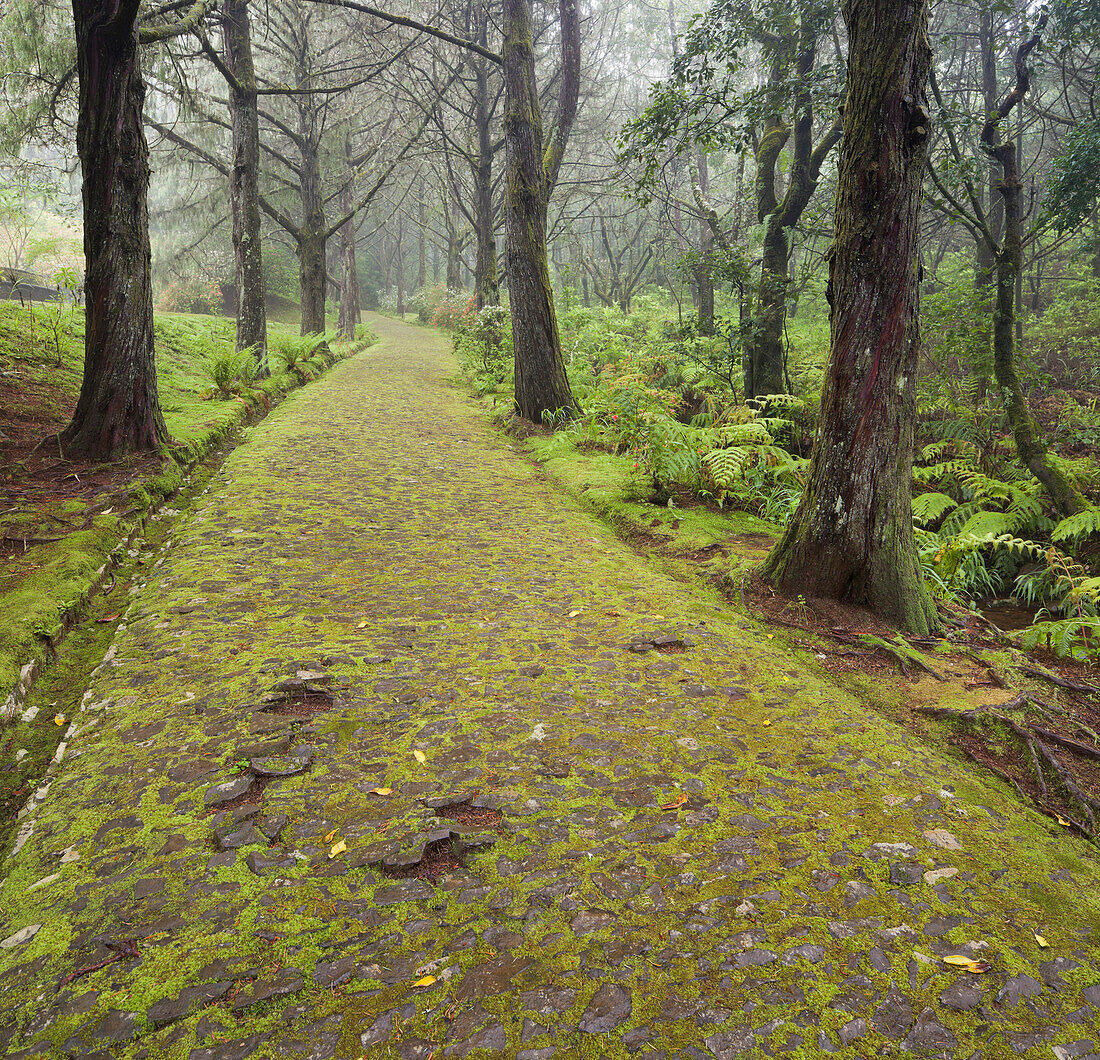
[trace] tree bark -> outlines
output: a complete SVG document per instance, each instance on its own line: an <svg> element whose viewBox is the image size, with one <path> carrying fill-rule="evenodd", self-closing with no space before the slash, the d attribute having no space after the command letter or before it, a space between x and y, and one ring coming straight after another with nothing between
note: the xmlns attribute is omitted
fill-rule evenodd
<svg viewBox="0 0 1100 1060"><path fill-rule="evenodd" d="M698 329L700 334L709 336L714 334L714 284L711 260L713 253L713 234L705 218L699 218L699 232L701 263L696 272L696 281L698 292ZM696 163L699 188L704 198L709 200L709 167L706 153L700 149L697 153Z"/></svg>
<svg viewBox="0 0 1100 1060"><path fill-rule="evenodd" d="M520 417L540 423L546 414L573 414L577 409L565 372L549 274L546 241L548 196L560 164L565 142L559 123L544 161L542 120L534 71L531 0L504 0L504 46L506 173L506 261L513 326L516 407ZM564 53L567 40L576 30L576 10L573 0L561 0ZM566 95L572 70L563 72L562 96ZM572 7L573 26L566 27L566 9Z"/></svg>
<svg viewBox="0 0 1100 1060"><path fill-rule="evenodd" d="M144 87L136 22L139 0L73 0L79 91L77 145L83 176L85 279L85 356L82 386L73 419L59 437L66 453L99 460L113 459L130 452L156 450L168 437L159 403L153 341L153 312L147 196L150 170L143 121Z"/></svg>
<svg viewBox="0 0 1100 1060"><path fill-rule="evenodd" d="M835 238L830 257L831 352L807 486L791 523L764 564L763 575L786 592L837 599L869 607L897 625L925 634L939 623L921 574L912 522L911 480L918 332L917 256L922 175L928 152L928 117L924 104L931 53L927 36L929 0L842 0L849 41L848 85L835 215Z"/></svg>
<svg viewBox="0 0 1100 1060"><path fill-rule="evenodd" d="M474 62L476 105L475 103L475 122L478 141L475 171L475 213L477 242L475 269L475 292L477 309L499 304L500 299L498 270L495 237L495 223L492 195L492 170L493 154L488 61L478 57ZM477 42L485 47L488 37L488 4L482 0L478 6Z"/></svg>
<svg viewBox="0 0 1100 1060"><path fill-rule="evenodd" d="M231 126L230 198L237 292L236 347L238 351L251 348L262 376L268 375L266 307L266 289L262 261L259 192L259 138L256 81L251 47L248 0L223 0L223 28L226 66L236 81L229 84L229 107Z"/></svg>
<svg viewBox="0 0 1100 1060"><path fill-rule="evenodd" d="M350 340L354 339L357 324L361 321L359 287L357 271L356 244L356 226L354 216L354 193L353 182L349 171L348 179L341 190L340 211L349 217L340 228L339 253L341 266L340 273L341 280L338 328L340 334ZM352 154L350 142L345 142L346 155L350 164Z"/></svg>
<svg viewBox="0 0 1100 1060"><path fill-rule="evenodd" d="M1030 87L1030 72L1026 64L1030 53L1038 43L1047 18L1043 13L1035 34L1018 49L1015 59L1016 78L1015 85L998 107L991 112L982 129L981 142L990 157L1000 168L1001 178L997 186L1004 208L1004 237L995 250L996 305L993 320L993 373L999 388L1020 461L1040 482L1057 509L1067 517L1090 506L1070 480L1050 458L1041 430L1031 415L1015 364L1017 308L1023 256L1022 227L1022 184L1019 177L1019 141L1011 137L1001 141L999 137L1000 124L1021 104Z"/></svg>

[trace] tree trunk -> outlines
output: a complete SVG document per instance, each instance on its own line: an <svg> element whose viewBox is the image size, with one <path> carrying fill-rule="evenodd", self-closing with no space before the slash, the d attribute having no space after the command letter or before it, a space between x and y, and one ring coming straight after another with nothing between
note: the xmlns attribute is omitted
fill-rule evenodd
<svg viewBox="0 0 1100 1060"><path fill-rule="evenodd" d="M424 187L422 181L419 187L418 216L418 290L423 290L427 285L427 229L426 206L424 198Z"/></svg>
<svg viewBox="0 0 1100 1060"><path fill-rule="evenodd" d="M546 413L574 414L576 408L564 367L548 269L546 238L548 179L544 165L542 120L534 74L531 0L504 0L505 137L507 161L506 198L506 260L512 317L515 366L515 400L519 415L538 424Z"/></svg>
<svg viewBox="0 0 1100 1060"><path fill-rule="evenodd" d="M168 438L159 403L153 343L153 314L147 196L150 170L143 121L144 88L136 23L138 0L73 0L79 87L77 145L83 176L85 278L85 360L81 391L72 421L60 435L66 453L99 460L113 459L129 452L155 450Z"/></svg>
<svg viewBox="0 0 1100 1060"><path fill-rule="evenodd" d="M299 259L300 296L301 300L301 335L323 334L326 327L326 290L327 286L326 243L322 220L321 227L316 227L307 221L301 230L296 249Z"/></svg>
<svg viewBox="0 0 1100 1060"><path fill-rule="evenodd" d="M1001 164L1002 176L999 187L1004 206L1004 238L995 258L996 282L996 307L993 318L993 373L1000 391L1020 462L1041 482L1056 508L1065 516L1084 510L1089 505L1066 475L1050 459L1041 429L1032 417L1015 364L1015 351L1018 289L1022 268L1022 186L1018 173L1017 146L1011 139L997 148L995 156Z"/></svg>
<svg viewBox="0 0 1100 1060"><path fill-rule="evenodd" d="M762 265L750 351L752 363L752 392L746 392L746 398L784 393L784 329L788 275L789 234L777 212L767 217L762 250Z"/></svg>
<svg viewBox="0 0 1100 1060"><path fill-rule="evenodd" d="M459 238L449 234L447 245L446 284L448 290L456 291L461 289L460 271L461 267L461 244Z"/></svg>
<svg viewBox="0 0 1100 1060"><path fill-rule="evenodd" d="M478 147L475 171L475 214L477 242L475 272L475 291L477 308L499 304L500 298L495 236L495 224L492 196L492 172L493 152L490 107L488 62L479 57L475 62L476 124ZM480 2L478 12L478 44L487 45L488 4Z"/></svg>
<svg viewBox="0 0 1100 1060"><path fill-rule="evenodd" d="M229 108L231 124L231 145L230 198L237 292L236 347L238 351L251 347L262 377L268 375L266 308L266 290L262 261L259 192L259 140L256 83L251 47L248 0L225 0L223 7L223 25L226 66L238 83L229 85Z"/></svg>
<svg viewBox="0 0 1100 1060"><path fill-rule="evenodd" d="M353 189L350 179L342 190L340 208L342 213L350 215L340 229L339 249L341 286L338 322L338 329L341 335L350 340L355 338L356 326L361 321L359 287L357 271L356 244L356 226L353 214ZM350 143L347 150L350 156Z"/></svg>
<svg viewBox="0 0 1100 1060"><path fill-rule="evenodd" d="M927 40L928 0L842 0L849 41L848 88L835 215L835 238L829 262L832 346L807 486L791 523L765 562L763 574L785 592L837 599L868 607L906 629L925 634L938 625L935 608L921 575L912 523L911 478L918 334L917 256L922 175L928 150L928 116L922 104L932 54Z"/></svg>
<svg viewBox="0 0 1100 1060"><path fill-rule="evenodd" d="M711 262L713 251L713 234L705 218L700 218L699 229L701 263L696 272L696 280L698 292L698 329L700 334L709 336L714 334L714 286ZM704 198L710 200L708 156L700 149L697 153L697 166L698 184Z"/></svg>

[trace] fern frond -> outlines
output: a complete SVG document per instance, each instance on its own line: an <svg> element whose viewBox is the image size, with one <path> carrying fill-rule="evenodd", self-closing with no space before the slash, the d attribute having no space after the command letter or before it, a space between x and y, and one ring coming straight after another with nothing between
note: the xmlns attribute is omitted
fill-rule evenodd
<svg viewBox="0 0 1100 1060"><path fill-rule="evenodd" d="M1082 539L1092 534L1100 533L1100 508L1093 507L1065 518L1058 522L1051 534L1052 540L1058 543L1068 541L1075 544Z"/></svg>
<svg viewBox="0 0 1100 1060"><path fill-rule="evenodd" d="M958 506L956 501L946 494L939 492L931 492L917 495L912 498L913 518L919 524L926 525L937 521L947 512Z"/></svg>

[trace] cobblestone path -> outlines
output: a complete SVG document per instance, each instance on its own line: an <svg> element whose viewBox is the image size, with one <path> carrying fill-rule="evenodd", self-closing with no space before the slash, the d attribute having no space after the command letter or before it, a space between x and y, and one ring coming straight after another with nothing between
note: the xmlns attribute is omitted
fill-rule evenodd
<svg viewBox="0 0 1100 1060"><path fill-rule="evenodd" d="M874 715L753 624L652 570L590 517L575 510L446 383L453 366L442 339L392 321L377 322L384 341L290 399L252 432L149 563L113 647L88 689L61 759L27 811L4 873L0 919L0 1046L13 1056L187 1057L191 1060L292 1057L718 1058L770 1056L1086 1057L1100 1054L1096 853L977 774Z"/></svg>

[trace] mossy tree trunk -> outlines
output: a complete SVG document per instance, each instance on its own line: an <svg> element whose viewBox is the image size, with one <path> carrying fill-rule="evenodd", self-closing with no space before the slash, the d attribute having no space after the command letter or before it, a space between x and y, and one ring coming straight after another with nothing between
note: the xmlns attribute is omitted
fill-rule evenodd
<svg viewBox="0 0 1100 1060"><path fill-rule="evenodd" d="M556 178L576 109L579 86L579 23L575 0L560 0L559 7L563 62L557 124L544 151L542 118L534 70L531 0L504 0L504 47L506 174L506 266L513 327L516 408L520 416L539 423L545 414L574 414L576 406L565 372L548 268L546 233L548 198Z"/></svg>
<svg viewBox="0 0 1100 1060"><path fill-rule="evenodd" d="M789 127L777 113L767 120L756 148L756 201L758 222L765 225L760 279L752 325L746 337L744 352L745 398L785 393L784 338L790 245L789 230L798 224L817 187L822 165L842 134L839 119L827 130L815 146L812 140L814 113L811 91L818 41L817 13L804 11L799 26L790 30L788 45L794 52L794 127ZM790 141L791 152L789 179L782 201L777 194L777 170L780 157ZM775 87L790 76L785 49L780 49L771 65L770 80Z"/></svg>
<svg viewBox="0 0 1100 1060"><path fill-rule="evenodd" d="M344 143L349 172L340 194L340 209L347 218L339 229L340 283L340 299L338 321L338 329L341 335L350 340L354 339L356 327L361 320L359 287L357 271L356 238L356 227L353 190L354 184L353 161L350 140Z"/></svg>
<svg viewBox="0 0 1100 1060"><path fill-rule="evenodd" d="M59 437L65 453L98 460L113 459L130 452L155 450L168 438L158 398L153 339L153 310L147 198L150 170L143 121L144 87L137 26L138 0L73 0L79 91L77 146L83 177L86 327L84 373L74 417Z"/></svg>
<svg viewBox="0 0 1100 1060"><path fill-rule="evenodd" d="M257 90L250 35L249 0L223 0L222 17L226 68L232 76L229 86L229 107L231 130L230 198L237 293L236 347L239 351L250 347L258 363L260 375L268 375L267 350L266 292L262 260L259 194L259 139Z"/></svg>
<svg viewBox="0 0 1100 1060"><path fill-rule="evenodd" d="M835 237L830 257L831 350L807 487L791 523L765 562L763 575L785 592L836 599L869 607L905 629L925 634L938 625L935 608L920 571L911 512L911 466L914 431L918 301L917 258L922 176L928 149L928 116L922 105L931 58L927 34L929 0L843 0L842 9L848 31L849 57L843 139L835 214Z"/></svg>
<svg viewBox="0 0 1100 1060"><path fill-rule="evenodd" d="M998 107L989 114L981 134L982 145L1000 170L1001 177L997 187L1004 209L1004 235L998 246L987 228L990 246L995 251L996 303L993 320L993 374L1000 391L1020 461L1040 481L1055 507L1064 515L1070 515L1088 508L1088 503L1061 469L1051 459L1040 429L1030 412L1015 363L1016 327L1023 254L1022 221L1022 185L1019 175L1020 142L1012 138L1000 139L1000 125L1022 102L1030 87L1029 55L1039 42L1046 20L1045 12L1041 17L1035 33L1018 50L1015 57L1016 83Z"/></svg>
<svg viewBox="0 0 1100 1060"><path fill-rule="evenodd" d="M475 225L477 240L477 252L475 268L475 290L477 309L499 304L500 299L493 202L493 183L492 179L493 157L489 71L488 61L481 56L473 59L475 79L475 121L478 141L475 167ZM488 5L486 0L480 0L477 9L477 42L483 46L488 44Z"/></svg>
<svg viewBox="0 0 1100 1060"><path fill-rule="evenodd" d="M710 226L705 218L699 218L699 233L701 261L695 277L698 294L697 326L700 334L710 336L714 334L715 309L714 304L714 283L712 265L714 238ZM699 150L696 156L697 183L703 198L709 200L710 191L709 180L709 166L706 152Z"/></svg>

